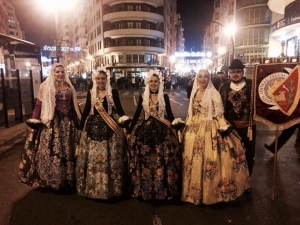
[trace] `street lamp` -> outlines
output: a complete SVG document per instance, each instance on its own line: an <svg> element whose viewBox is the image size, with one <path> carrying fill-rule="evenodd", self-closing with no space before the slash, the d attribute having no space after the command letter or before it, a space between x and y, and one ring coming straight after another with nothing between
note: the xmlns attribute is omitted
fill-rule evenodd
<svg viewBox="0 0 300 225"><path fill-rule="evenodd" d="M64 9L69 8L75 4L76 0L50 0L52 1L46 0L36 0L40 5L42 7L47 10L54 12L55 24L55 35L56 55L57 61L59 64L59 59L61 56L61 39L59 38L58 23L57 13L59 8L60 8Z"/></svg>

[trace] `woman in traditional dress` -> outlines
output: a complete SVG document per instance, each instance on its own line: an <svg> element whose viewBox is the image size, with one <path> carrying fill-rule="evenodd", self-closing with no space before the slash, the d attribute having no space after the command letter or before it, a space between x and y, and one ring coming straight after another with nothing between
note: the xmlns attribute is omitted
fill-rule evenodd
<svg viewBox="0 0 300 225"><path fill-rule="evenodd" d="M41 121L41 126L35 130L31 130L32 133L29 134L22 152L18 175L20 181L31 186L50 188L58 190L65 189L71 189L75 190L75 160L76 162L75 152L77 140L77 129L79 122L81 116L77 101L76 92L69 79L62 64L56 63L52 65L49 76L40 86L36 104L33 112L32 119L29 120L30 124L38 124L39 120Z"/></svg>
<svg viewBox="0 0 300 225"><path fill-rule="evenodd" d="M190 202L196 205L203 203L207 205L219 202L228 202L236 199L244 193L244 191L250 188L249 177L245 154L245 150L237 133L224 118L223 113L223 104L219 93L213 86L209 72L206 70L200 70L197 74L193 86L186 122L186 126L183 133L183 143L184 147L183 158L183 168L182 201Z"/></svg>
<svg viewBox="0 0 300 225"><path fill-rule="evenodd" d="M168 95L163 93L163 83L159 71L155 71L151 70L148 74L148 78L144 81L146 85L144 94L140 96L136 111L128 132L130 134L128 148L129 170L129 176L131 181L130 190L131 197L137 197L143 200L173 200L180 195L180 190L181 156L179 141L175 130L170 125L170 121L174 120ZM143 109L144 118L138 120Z"/></svg>
<svg viewBox="0 0 300 225"><path fill-rule="evenodd" d="M110 81L109 72L101 70L93 74L93 86L87 94L86 104L83 113L80 125L79 136L81 132L80 142L78 148L78 152L76 169L77 187L78 194L88 198L99 199L108 199L124 195L126 171L125 171L127 164L124 150L126 138L122 128L118 124L117 120L119 116L124 116L124 112L119 99L118 91L111 88Z"/></svg>

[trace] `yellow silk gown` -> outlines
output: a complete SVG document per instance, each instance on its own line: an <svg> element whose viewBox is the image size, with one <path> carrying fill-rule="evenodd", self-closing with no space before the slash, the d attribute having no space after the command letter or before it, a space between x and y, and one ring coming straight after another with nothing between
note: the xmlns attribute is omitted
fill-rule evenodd
<svg viewBox="0 0 300 225"><path fill-rule="evenodd" d="M193 100L192 106L193 112L190 120L188 120L183 134L183 143L184 147L183 158L183 168L182 201L189 202L199 206L202 203L207 205L219 202L226 202L234 200L244 193L244 191L250 188L250 181L245 154L245 150L237 133L234 129L229 135L222 137L221 133L231 125L224 119L223 112L223 107L220 95L218 91L214 90L211 97L212 101L212 120L208 120L208 105L201 104L202 101Z"/></svg>

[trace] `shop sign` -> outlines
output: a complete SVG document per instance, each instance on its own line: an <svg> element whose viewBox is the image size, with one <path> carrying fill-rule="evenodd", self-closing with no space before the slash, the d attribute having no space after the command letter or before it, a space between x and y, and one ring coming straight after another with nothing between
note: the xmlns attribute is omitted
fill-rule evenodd
<svg viewBox="0 0 300 225"><path fill-rule="evenodd" d="M78 52L82 49L79 47L74 47L76 48L69 47L61 46L61 52L66 52L70 51L74 52ZM56 51L56 46L49 46L45 45L45 47L44 45L42 51Z"/></svg>

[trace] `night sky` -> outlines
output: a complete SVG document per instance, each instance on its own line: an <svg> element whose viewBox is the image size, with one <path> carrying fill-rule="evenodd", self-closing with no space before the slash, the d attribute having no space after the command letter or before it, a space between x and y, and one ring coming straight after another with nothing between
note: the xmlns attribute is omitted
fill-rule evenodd
<svg viewBox="0 0 300 225"><path fill-rule="evenodd" d="M16 10L16 14L21 26L21 29L25 31L25 37L27 41L33 42L41 46L48 45L53 45L53 41L51 37L55 36L54 21L54 14L48 11L43 9L37 4L37 0L10 0L15 6ZM185 42L185 50L188 51L194 46L194 51L202 51L203 37L205 28L208 24L212 17L213 5L214 0L177 0L177 11L181 16L183 23Z"/></svg>
<svg viewBox="0 0 300 225"><path fill-rule="evenodd" d="M25 31L25 39L36 44L41 46L48 45L53 45L53 41L52 37L55 37L55 26L54 13L41 8L39 4L37 4L37 0L10 0L14 5L16 10L16 14L20 24L22 30Z"/></svg>
<svg viewBox="0 0 300 225"><path fill-rule="evenodd" d="M180 15L183 23L185 42L185 50L190 52L190 49L194 47L194 51L202 51L203 37L205 28L209 23L212 19L213 6L214 0L177 0L177 11Z"/></svg>

